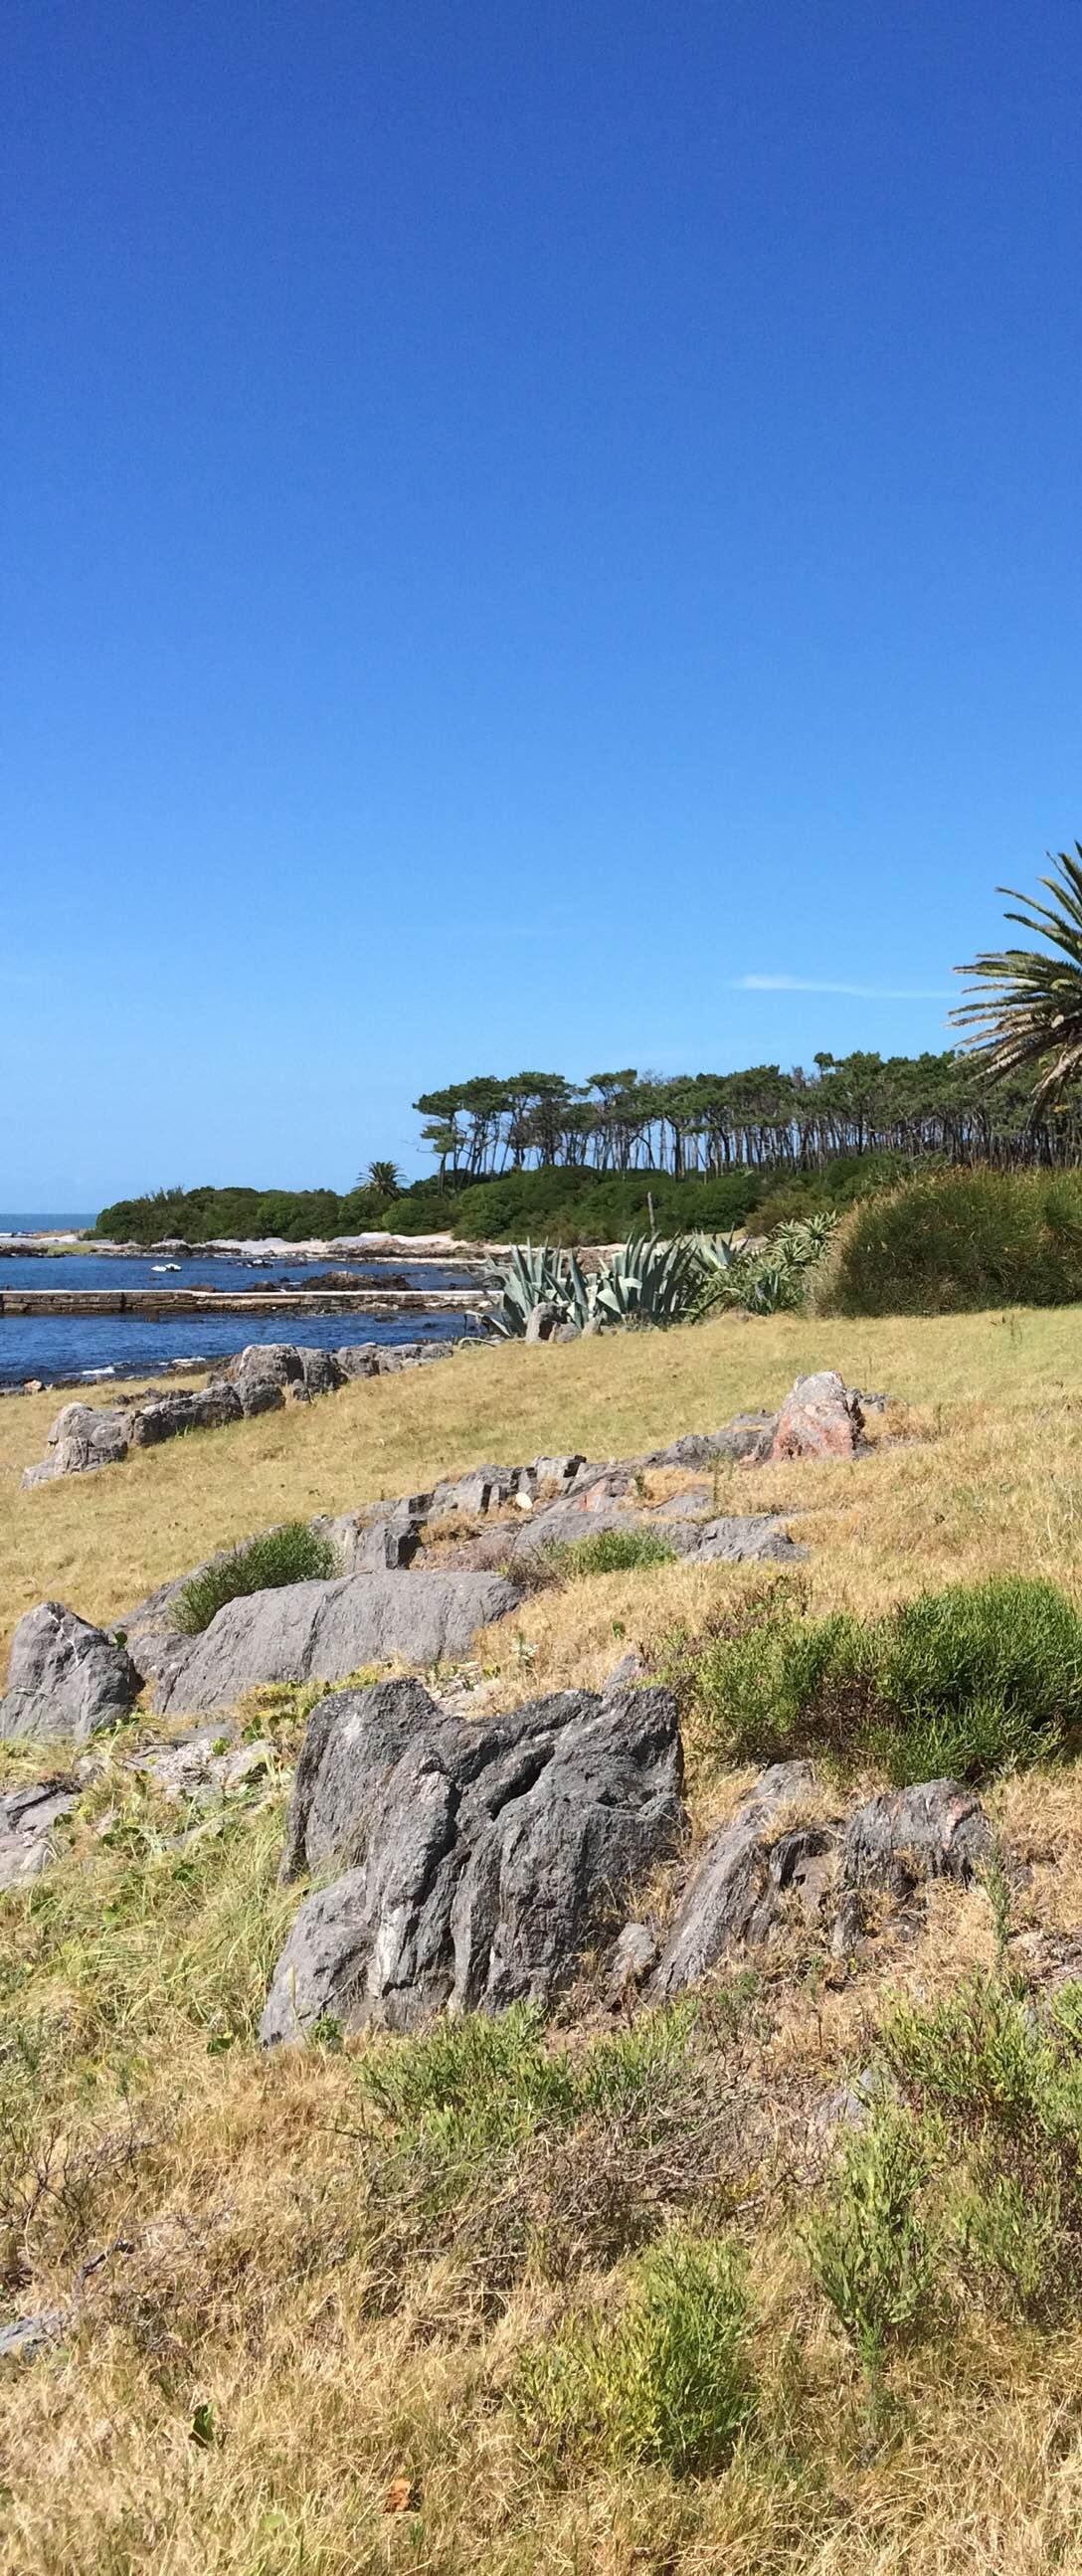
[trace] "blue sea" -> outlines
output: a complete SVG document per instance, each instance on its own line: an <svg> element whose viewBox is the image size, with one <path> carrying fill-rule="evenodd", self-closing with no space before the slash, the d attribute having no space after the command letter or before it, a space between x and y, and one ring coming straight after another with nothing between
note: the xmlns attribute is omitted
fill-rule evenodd
<svg viewBox="0 0 1082 2576"><path fill-rule="evenodd" d="M35 1377L47 1384L68 1384L155 1374L174 1366L218 1362L251 1343L288 1340L325 1349L363 1341L386 1343L460 1337L471 1325L462 1314L408 1313L385 1319L339 1312L288 1317L237 1314L175 1317L161 1322L135 1317L25 1317L0 1315L0 1386L13 1386ZM199 1287L266 1291L281 1281L307 1286L315 1272L344 1267L371 1278L374 1285L402 1280L412 1287L456 1287L469 1284L463 1272L429 1263L417 1266L399 1258L380 1264L363 1256L283 1262L256 1269L230 1257L194 1256L182 1262L179 1273L166 1276L155 1270L151 1256L115 1259L73 1253L54 1258L0 1256L0 1290L27 1287L103 1289ZM23 1231L47 1224L38 1216ZM0 1233L9 1221L0 1216Z"/></svg>

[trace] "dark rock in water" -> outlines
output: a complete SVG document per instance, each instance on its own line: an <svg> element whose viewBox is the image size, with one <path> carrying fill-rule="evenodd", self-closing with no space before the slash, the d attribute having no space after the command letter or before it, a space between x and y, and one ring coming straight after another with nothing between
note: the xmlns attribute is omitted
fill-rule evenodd
<svg viewBox="0 0 1082 2576"><path fill-rule="evenodd" d="M0 1737L37 1740L64 1739L83 1741L100 1728L114 1725L133 1705L142 1680L126 1650L59 1602L44 1602L23 1617L17 1625L12 1644L7 1690L0 1702Z"/></svg>
<svg viewBox="0 0 1082 2576"><path fill-rule="evenodd" d="M299 1764L287 1828L285 1871L345 1863L347 1874L303 1904L276 1969L260 2032L265 2042L297 2040L322 2014L333 2013L349 2029L371 2021L406 2030L440 2008L500 2010L520 1998L550 2003L614 1904L677 1847L685 1831L681 1750L675 1703L664 1690L632 1691L603 1699L584 1691L557 1694L485 1724L467 1724L437 1708L418 1683L400 1682L334 1695L313 1712Z"/></svg>
<svg viewBox="0 0 1082 2576"><path fill-rule="evenodd" d="M797 1761L774 1765L764 1772L734 1816L712 1834L696 1867L672 1925L655 1978L655 1992L664 2000L700 1979L731 1947L763 1939L777 1915L779 1898L797 1863L790 1834L784 1858L772 1871L772 1847L779 1839L776 1829L779 1812L812 1786L814 1777L810 1764Z"/></svg>
<svg viewBox="0 0 1082 2576"><path fill-rule="evenodd" d="M478 1629L517 1608L521 1595L512 1584L493 1574L359 1572L327 1581L306 1581L237 1598L224 1605L201 1635L185 1643L184 1650L158 1682L153 1704L160 1713L188 1714L232 1706L244 1692L264 1682L336 1681L363 1666L400 1659L426 1667L467 1652Z"/></svg>
<svg viewBox="0 0 1082 2576"><path fill-rule="evenodd" d="M411 1283L405 1273L359 1272L346 1269L331 1269L306 1277L301 1284L306 1294L312 1291L385 1290L408 1290ZM283 1285L292 1286L297 1283L284 1281Z"/></svg>

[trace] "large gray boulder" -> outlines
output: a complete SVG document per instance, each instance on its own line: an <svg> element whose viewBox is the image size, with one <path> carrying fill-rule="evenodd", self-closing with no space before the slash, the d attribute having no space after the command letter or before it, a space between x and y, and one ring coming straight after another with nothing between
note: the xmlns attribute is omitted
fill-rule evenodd
<svg viewBox="0 0 1082 2576"><path fill-rule="evenodd" d="M127 1457L131 1435L131 1414L119 1408L98 1408L71 1401L60 1410L47 1433L48 1456L23 1472L22 1486L32 1487L61 1476L94 1471L106 1465L122 1461Z"/></svg>
<svg viewBox="0 0 1082 2576"><path fill-rule="evenodd" d="M298 1768L287 1828L285 1872L345 1865L345 1874L302 1905L275 1972L261 2027L263 2042L296 2041L325 2013L352 2029L372 2020L402 2031L438 2010L501 2009L522 1998L549 2004L612 1909L678 1845L686 1829L676 1704L664 1690L556 1694L481 1726L441 1712L417 1683L405 1681L334 1695L313 1712Z"/></svg>
<svg viewBox="0 0 1082 2576"><path fill-rule="evenodd" d="M141 1687L141 1678L125 1648L58 1602L47 1600L18 1622L12 1644L7 1690L0 1702L0 1738L84 1740L101 1728L112 1726L130 1710Z"/></svg>
<svg viewBox="0 0 1082 2576"><path fill-rule="evenodd" d="M309 1581L255 1593L228 1603L158 1679L153 1703L159 1712L180 1715L230 1707L245 1692L263 1683L342 1679L365 1665L399 1659L426 1667L467 1653L478 1629L517 1608L521 1595L511 1583L493 1574L359 1572L329 1581Z"/></svg>
<svg viewBox="0 0 1082 2576"><path fill-rule="evenodd" d="M315 1394L333 1391L345 1382L346 1372L335 1353L316 1347L266 1343L247 1346L230 1360L212 1385L233 1389L245 1416L278 1408L285 1400L287 1391Z"/></svg>
<svg viewBox="0 0 1082 2576"><path fill-rule="evenodd" d="M155 1445L193 1430L217 1428L242 1418L243 1406L234 1388L213 1380L206 1388L197 1390L173 1390L139 1406L130 1417L130 1438L133 1446L140 1447Z"/></svg>
<svg viewBox="0 0 1082 2576"><path fill-rule="evenodd" d="M810 1764L796 1760L767 1768L732 1818L713 1832L693 1873L670 1930L654 1981L654 1992L664 2000L702 1978L730 1948L764 1938L776 1915L784 1881L780 1871L771 1872L771 1853L779 1837L780 1813L810 1791L814 1777ZM797 1860L791 1849L786 1854L791 1878Z"/></svg>

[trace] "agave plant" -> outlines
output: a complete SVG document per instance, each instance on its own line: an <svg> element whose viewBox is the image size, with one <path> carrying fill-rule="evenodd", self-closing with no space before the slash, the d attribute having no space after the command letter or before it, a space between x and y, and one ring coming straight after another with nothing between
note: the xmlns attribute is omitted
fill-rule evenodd
<svg viewBox="0 0 1082 2576"><path fill-rule="evenodd" d="M529 1244L517 1248L492 1272L492 1283L500 1292L500 1306L485 1319L489 1330L502 1338L524 1338L531 1314L540 1303L556 1306L562 1321L572 1321L580 1330L591 1313L591 1289L574 1254Z"/></svg>
<svg viewBox="0 0 1082 2576"><path fill-rule="evenodd" d="M732 1242L705 1247L705 1275L695 1310L697 1319L723 1307L761 1315L797 1311L804 1305L810 1269L823 1257L838 1221L834 1212L822 1212L781 1225L765 1245L756 1248L734 1247Z"/></svg>

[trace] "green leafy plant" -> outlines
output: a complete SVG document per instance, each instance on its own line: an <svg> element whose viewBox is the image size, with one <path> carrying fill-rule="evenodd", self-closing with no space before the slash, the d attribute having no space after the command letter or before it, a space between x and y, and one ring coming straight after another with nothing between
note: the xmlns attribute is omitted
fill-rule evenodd
<svg viewBox="0 0 1082 2576"><path fill-rule="evenodd" d="M172 1625L183 1635L194 1636L205 1630L220 1609L235 1598L308 1580L328 1579L338 1571L338 1556L332 1542L303 1522L291 1522L256 1538L241 1547L215 1559L183 1586L172 1608Z"/></svg>
<svg viewBox="0 0 1082 2576"><path fill-rule="evenodd" d="M620 1573L649 1568L674 1561L674 1550L660 1532L648 1530L603 1530L577 1541L554 1544L545 1551L546 1562L560 1575L573 1579L598 1574Z"/></svg>
<svg viewBox="0 0 1082 2576"><path fill-rule="evenodd" d="M549 2459L593 2448L615 2461L655 2461L676 2476L709 2474L723 2467L756 2409L756 2393L747 2353L747 2305L740 2256L727 2242L674 2235L640 2258L625 2309L614 2327L588 2319L521 2356L512 2390L512 2404L522 2426Z"/></svg>
<svg viewBox="0 0 1082 2576"><path fill-rule="evenodd" d="M804 2239L815 2279L869 2370L878 2370L889 2348L913 2335L929 2318L938 2250L921 2202L928 2178L928 2154L910 2115L887 2105L867 2127L846 2141L829 2195L821 2209L805 2224Z"/></svg>
<svg viewBox="0 0 1082 2576"><path fill-rule="evenodd" d="M998 890L1024 909L1007 911L1006 918L1048 943L1040 950L1015 948L982 954L956 972L974 979L972 995L950 1015L966 1033L966 1042L983 1074L993 1082L1038 1069L1033 1102L1038 1109L1056 1102L1082 1071L1082 844L1075 842L1075 856L1061 851L1052 862L1053 873L1039 881L1054 899L1049 907L1004 886Z"/></svg>
<svg viewBox="0 0 1082 2576"><path fill-rule="evenodd" d="M843 1221L815 1281L814 1302L822 1313L855 1316L950 1314L1013 1305L1059 1306L1082 1301L1082 1176L1077 1172L975 1170L923 1174L860 1204Z"/></svg>
<svg viewBox="0 0 1082 2576"><path fill-rule="evenodd" d="M752 1597L742 1612L707 1628L697 1640L680 1631L661 1642L656 1655L662 1672L709 1730L726 1761L768 1761L796 1754L827 1754L844 1766L874 1764L899 1786L937 1775L976 1779L1053 1758L1074 1743L1082 1726L1082 1619L1058 1587L1020 1576L926 1593L867 1625L848 1613L809 1619L801 1587L781 1581Z"/></svg>

